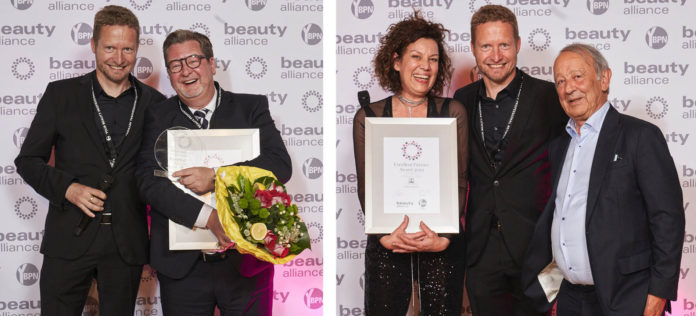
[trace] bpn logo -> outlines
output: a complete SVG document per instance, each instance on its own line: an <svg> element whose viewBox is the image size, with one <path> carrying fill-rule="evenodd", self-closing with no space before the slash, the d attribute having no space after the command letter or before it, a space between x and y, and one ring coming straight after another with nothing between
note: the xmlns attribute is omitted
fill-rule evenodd
<svg viewBox="0 0 696 316"><path fill-rule="evenodd" d="M245 3L248 8L253 11L259 11L265 8L267 1L268 0L245 0Z"/></svg>
<svg viewBox="0 0 696 316"><path fill-rule="evenodd" d="M35 284L39 279L39 271L36 266L30 263L24 263L17 268L16 275L17 280L21 285L28 286Z"/></svg>
<svg viewBox="0 0 696 316"><path fill-rule="evenodd" d="M315 45L321 42L323 35L322 28L318 25L313 23L309 23L303 27L301 33L302 39L306 44L311 45Z"/></svg>
<svg viewBox="0 0 696 316"><path fill-rule="evenodd" d="M142 80L150 77L154 71L154 67L151 61L144 57L140 57L136 59L136 62L132 72L135 77Z"/></svg>
<svg viewBox="0 0 696 316"><path fill-rule="evenodd" d="M589 12L595 15L600 15L608 11L610 1L608 0L587 0L587 7Z"/></svg>
<svg viewBox="0 0 696 316"><path fill-rule="evenodd" d="M19 127L13 134L13 142L17 148L21 148L22 145L24 141L25 140L29 129L25 127Z"/></svg>
<svg viewBox="0 0 696 316"><path fill-rule="evenodd" d="M309 158L302 164L302 171L305 176L309 179L316 179L322 176L323 172L323 165L322 161L316 158Z"/></svg>
<svg viewBox="0 0 696 316"><path fill-rule="evenodd" d="M307 307L311 309L317 309L323 306L323 293L320 289L316 288L312 288L308 290L307 291L304 296L304 302Z"/></svg>
<svg viewBox="0 0 696 316"><path fill-rule="evenodd" d="M79 23L74 25L71 29L71 37L74 43L80 45L84 45L89 44L92 37L93 31L92 27L86 23Z"/></svg>
<svg viewBox="0 0 696 316"><path fill-rule="evenodd" d="M351 11L354 16L359 19L366 19L370 17L373 13L375 9L373 4L371 0L353 0L351 6Z"/></svg>
<svg viewBox="0 0 696 316"><path fill-rule="evenodd" d="M32 0L11 0L11 4L14 5L12 6L19 10L25 10L31 7L34 1Z"/></svg>
<svg viewBox="0 0 696 316"><path fill-rule="evenodd" d="M665 29L659 26L654 26L649 29L646 33L646 44L651 48L656 49L660 49L666 46L668 39L668 35Z"/></svg>

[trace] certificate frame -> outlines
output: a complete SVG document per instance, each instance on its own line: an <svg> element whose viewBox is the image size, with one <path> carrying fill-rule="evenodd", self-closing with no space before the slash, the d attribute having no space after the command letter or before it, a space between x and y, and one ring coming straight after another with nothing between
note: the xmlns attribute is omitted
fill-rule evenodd
<svg viewBox="0 0 696 316"><path fill-rule="evenodd" d="M395 137L400 138L416 137L423 138L437 138L437 150L439 189L437 193L439 200L439 210L438 214L408 212L409 222L406 232L416 232L421 231L419 225L422 220L431 230L440 233L459 233L458 173L457 152L456 118L387 118L367 117L365 128L365 234L388 234L394 231L403 221L404 213L385 212L385 181L384 177L385 155L384 150L385 138Z"/></svg>
<svg viewBox="0 0 696 316"><path fill-rule="evenodd" d="M201 146L191 146L197 149L202 149L214 156L222 156L222 151L229 150L238 151L233 159L224 160L224 166L253 159L260 155L260 129L207 129L205 130L171 130L167 132L168 141L167 145L169 154L179 146L181 141L187 141L202 142ZM189 250L216 249L219 242L212 232L206 229L192 229L169 220L169 250ZM176 179L170 177L173 183L180 189L205 203L214 207L213 194L197 195L179 184ZM218 167L223 166L215 158L208 161L207 167Z"/></svg>

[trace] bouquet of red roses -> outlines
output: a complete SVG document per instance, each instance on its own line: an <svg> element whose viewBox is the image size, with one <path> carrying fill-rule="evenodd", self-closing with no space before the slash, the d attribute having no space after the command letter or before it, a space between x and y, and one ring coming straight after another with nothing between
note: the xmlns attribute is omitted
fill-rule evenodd
<svg viewBox="0 0 696 316"><path fill-rule="evenodd" d="M226 232L236 243L238 251L254 255L258 259L277 264L284 264L291 260L305 249L311 249L310 239L306 225L298 215L297 206L291 203L291 199L282 183L280 183L270 171L254 167L240 166L229 166L218 169L216 176L216 198L219 217Z"/></svg>

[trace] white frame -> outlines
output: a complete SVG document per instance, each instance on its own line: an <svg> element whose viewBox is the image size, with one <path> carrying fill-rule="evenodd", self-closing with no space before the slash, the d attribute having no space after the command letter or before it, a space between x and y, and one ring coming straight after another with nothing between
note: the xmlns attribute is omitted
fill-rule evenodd
<svg viewBox="0 0 696 316"><path fill-rule="evenodd" d="M365 131L365 234L388 234L394 231L403 221L404 214L385 214L383 201L384 189L383 169L384 157L383 145L385 137L439 137L439 154L440 204L441 212L437 214L409 214L409 224L406 231L411 232L421 231L419 225L421 220L432 230L438 233L459 233L458 173L457 152L456 118L385 118L367 117Z"/></svg>
<svg viewBox="0 0 696 316"><path fill-rule="evenodd" d="M168 153L170 153L172 148L175 148L177 139L181 136L193 136L203 142L207 151L212 151L226 149L238 149L241 153L241 161L245 161L253 159L260 155L260 134L259 129L209 129L205 130L172 130L168 131ZM192 229L169 220L169 250L190 250L213 249L217 248L218 242L217 238L209 230L203 229ZM212 206L212 194L210 193L200 196L184 188L174 181L178 188L183 188L185 192ZM218 166L208 166L211 167L220 167Z"/></svg>

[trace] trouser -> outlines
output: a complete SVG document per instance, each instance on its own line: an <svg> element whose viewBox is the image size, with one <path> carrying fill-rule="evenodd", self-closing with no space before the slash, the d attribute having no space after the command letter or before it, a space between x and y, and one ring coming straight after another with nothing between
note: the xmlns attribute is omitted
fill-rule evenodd
<svg viewBox="0 0 696 316"><path fill-rule="evenodd" d="M49 316L82 315L86 299L93 279L97 281L99 304L99 315L103 316L116 315L133 315L142 271L142 265L131 265L124 262L119 253L113 237L111 225L101 224L92 244L84 255L76 259L72 260L44 256L40 278L41 312L42 316Z"/></svg>
<svg viewBox="0 0 696 316"><path fill-rule="evenodd" d="M490 230L486 246L475 264L467 268L466 277L466 287L472 311L473 316L539 316L544 314L535 311L531 301L524 295L521 283L521 269L511 256L503 240L502 234L494 226Z"/></svg>
<svg viewBox="0 0 696 316"><path fill-rule="evenodd" d="M172 279L158 272L163 311L166 316L213 316L216 305L221 312L221 316L243 315L248 316L266 316L272 314L273 292L273 280L274 270L272 266L251 277L243 277L234 266L230 257L224 259L213 261L198 260L190 272L184 277L180 279Z"/></svg>

